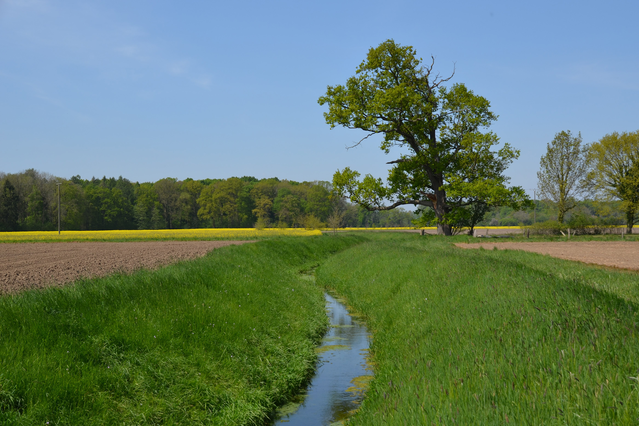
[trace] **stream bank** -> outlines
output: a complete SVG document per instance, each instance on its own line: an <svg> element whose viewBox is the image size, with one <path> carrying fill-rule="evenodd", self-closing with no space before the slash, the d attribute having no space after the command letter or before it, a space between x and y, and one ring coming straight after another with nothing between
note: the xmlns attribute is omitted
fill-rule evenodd
<svg viewBox="0 0 639 426"><path fill-rule="evenodd" d="M274 424L313 426L340 425L359 407L372 376L372 370L368 362L368 354L371 336L363 322L357 320L357 315L349 313L343 300L326 293L326 308L331 326L321 344L316 350L319 354L318 368L307 389L293 401L279 409Z"/></svg>

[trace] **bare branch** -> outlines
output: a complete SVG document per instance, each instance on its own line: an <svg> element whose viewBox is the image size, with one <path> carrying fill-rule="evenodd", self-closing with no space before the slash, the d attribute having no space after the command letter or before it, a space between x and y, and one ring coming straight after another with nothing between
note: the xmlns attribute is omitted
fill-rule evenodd
<svg viewBox="0 0 639 426"><path fill-rule="evenodd" d="M453 71L449 77L445 78L441 78L439 73L436 75L433 81L431 88L432 89L439 87L441 84L447 82L452 79L455 74L456 70L456 65L457 64L453 63L454 67Z"/></svg>
<svg viewBox="0 0 639 426"><path fill-rule="evenodd" d="M404 205L418 205L426 207L434 207L432 202L428 200L421 200L409 199L407 200L401 200L387 206L373 206L362 204L361 205L369 211L378 211L391 210L399 206Z"/></svg>
<svg viewBox="0 0 639 426"><path fill-rule="evenodd" d="M378 133L376 132L372 132L370 133L355 144L351 146L347 146L346 149L348 150L354 148L358 146L365 140L371 136L372 136Z"/></svg>
<svg viewBox="0 0 639 426"><path fill-rule="evenodd" d="M400 159L388 162L385 164L393 164L397 163L408 162L412 160L403 158L401 159Z"/></svg>
<svg viewBox="0 0 639 426"><path fill-rule="evenodd" d="M425 67L426 71L426 72L425 76L427 80L430 75L434 66L435 60L433 55L431 55L431 62L430 66Z"/></svg>

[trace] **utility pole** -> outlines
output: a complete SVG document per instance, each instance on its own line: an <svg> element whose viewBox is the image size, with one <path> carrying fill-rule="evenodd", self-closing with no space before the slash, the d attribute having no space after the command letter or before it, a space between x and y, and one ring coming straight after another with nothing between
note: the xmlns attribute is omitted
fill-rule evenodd
<svg viewBox="0 0 639 426"><path fill-rule="evenodd" d="M534 197L534 224L536 224L536 190L533 191Z"/></svg>
<svg viewBox="0 0 639 426"><path fill-rule="evenodd" d="M58 189L58 233L60 236L61 226L61 212L60 193L60 187L61 183L57 182L56 182Z"/></svg>

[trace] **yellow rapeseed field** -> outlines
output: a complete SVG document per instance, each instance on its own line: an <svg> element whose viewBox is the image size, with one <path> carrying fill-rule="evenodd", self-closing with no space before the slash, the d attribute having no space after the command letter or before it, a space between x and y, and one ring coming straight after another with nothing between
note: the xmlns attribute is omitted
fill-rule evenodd
<svg viewBox="0 0 639 426"><path fill-rule="evenodd" d="M0 243L20 242L106 241L167 240L248 240L282 236L304 236L321 235L321 230L308 230L301 228L266 228L259 230L252 228L209 228L205 229L172 229L150 230L124 230L102 231L62 231L60 235L55 231L5 232L0 232ZM344 231L407 230L417 230L422 229L433 230L437 227L416 228L412 227L358 228L344 227L337 230ZM476 229L522 229L518 227L486 226L488 227L476 227ZM324 228L324 231L331 231L331 228Z"/></svg>
<svg viewBox="0 0 639 426"><path fill-rule="evenodd" d="M173 229L151 230L125 230L103 231L62 231L60 235L55 231L29 232L0 232L0 242L45 242L68 241L123 241L146 240L247 240L281 236L304 236L321 235L321 231L295 228L282 229L278 228L270 228L259 230L252 228L227 229L221 228L212 229Z"/></svg>

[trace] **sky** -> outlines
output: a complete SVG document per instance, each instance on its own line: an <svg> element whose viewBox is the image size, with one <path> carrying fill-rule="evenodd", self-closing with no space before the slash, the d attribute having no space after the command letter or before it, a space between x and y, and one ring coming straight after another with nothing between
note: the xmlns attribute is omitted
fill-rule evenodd
<svg viewBox="0 0 639 426"><path fill-rule="evenodd" d="M636 23L638 1L446 1L295 1L33 0L0 0L0 172L15 173L31 168L61 177L125 177L132 181L153 182L165 177L202 179L238 176L273 177L298 181L331 180L334 172L348 166L362 173L386 178L389 162L399 157L396 151L386 156L372 137L354 149L345 149L366 135L361 130L331 129L322 118L326 108L316 102L329 85L344 84L364 59L368 50L388 39L414 47L421 58L435 57L435 70L444 76L455 70L451 83L461 83L488 100L499 118L490 129L522 153L506 173L514 184L533 192L540 158L556 133L565 130L580 132L586 144L596 141L608 133L639 130L639 27Z"/></svg>

